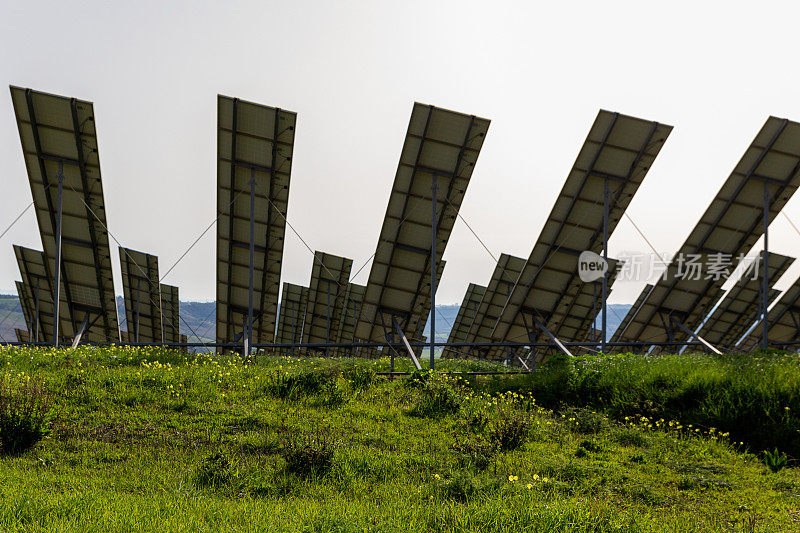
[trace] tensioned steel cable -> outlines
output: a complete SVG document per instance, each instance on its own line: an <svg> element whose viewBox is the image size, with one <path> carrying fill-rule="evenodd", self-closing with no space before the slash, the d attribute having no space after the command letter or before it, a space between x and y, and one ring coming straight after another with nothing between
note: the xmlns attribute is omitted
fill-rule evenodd
<svg viewBox="0 0 800 533"><path fill-rule="evenodd" d="M34 203L34 201L31 201L15 219L11 223L0 235L1 240L10 230L22 217L27 211Z"/></svg>

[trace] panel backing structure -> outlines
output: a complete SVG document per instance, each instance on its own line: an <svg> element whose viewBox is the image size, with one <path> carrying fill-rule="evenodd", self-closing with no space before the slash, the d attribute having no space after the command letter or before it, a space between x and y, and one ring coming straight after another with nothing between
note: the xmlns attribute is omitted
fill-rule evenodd
<svg viewBox="0 0 800 533"><path fill-rule="evenodd" d="M678 323L693 331L710 311L715 297L725 280L681 275L686 266L684 259L697 253L704 264L721 254L730 260L734 269L762 235L764 230L764 205L768 208L767 224L775 218L800 184L800 124L784 119L769 117L668 267L625 331L625 340L647 342L684 341L689 336L682 329L672 326Z"/></svg>
<svg viewBox="0 0 800 533"><path fill-rule="evenodd" d="M501 254L490 279L474 320L465 338L466 343L486 343L491 342L491 336L494 326L502 311L516 283L517 279L525 264L525 259L507 254ZM479 357L485 357L489 350L489 347L476 347L468 350L470 354Z"/></svg>
<svg viewBox="0 0 800 533"><path fill-rule="evenodd" d="M791 342L800 341L800 278L789 287L768 312L769 341L771 346L796 351L800 344L788 345L774 345L775 342ZM746 338L737 346L737 351L748 352L759 348L763 333L761 321L759 320L755 327L748 333Z"/></svg>
<svg viewBox="0 0 800 533"><path fill-rule="evenodd" d="M354 333L366 289L366 286L352 283L348 283L345 296L341 304L340 319L335 338L335 342L340 343L350 343L354 342ZM353 355L356 350L349 348L339 348L333 351L338 356Z"/></svg>
<svg viewBox="0 0 800 533"><path fill-rule="evenodd" d="M374 342L385 342L395 319L408 338L422 337L422 325L430 310L430 288L433 192L434 180L436 184L436 255L437 275L441 275L441 260L489 126L489 120L415 102L381 230L354 338Z"/></svg>
<svg viewBox="0 0 800 533"><path fill-rule="evenodd" d="M126 325L129 342L154 343L164 343L162 324L161 298L158 268L158 260L156 256L127 248L120 247L119 251L121 267Z"/></svg>
<svg viewBox="0 0 800 533"><path fill-rule="evenodd" d="M31 337L29 331L18 328L14 328L15 334L18 342L23 343L28 343L32 342Z"/></svg>
<svg viewBox="0 0 800 533"><path fill-rule="evenodd" d="M61 280L59 312L59 336L72 339L85 323L82 340L93 342L119 342L119 328L115 298L103 190L101 178L95 117L93 103L11 86L11 94L46 261L46 276L52 280L56 265L56 236L59 175L63 176L63 189L61 239Z"/></svg>
<svg viewBox="0 0 800 533"><path fill-rule="evenodd" d="M711 344L719 348L732 348L751 325L759 319L760 311L762 282L761 271L763 264L763 251L755 262L751 264L733 286L716 306L697 333ZM770 252L768 262L768 276L772 283L780 279L793 262L794 258ZM781 291L772 291L770 300L778 295Z"/></svg>
<svg viewBox="0 0 800 533"><path fill-rule="evenodd" d="M314 257L314 262L308 292L308 302L306 306L302 337L304 343L320 343L333 342L339 327L353 260L324 252L316 251ZM325 349L314 349L318 351Z"/></svg>
<svg viewBox="0 0 800 533"><path fill-rule="evenodd" d="M27 286L22 282L16 281L15 285L18 297L22 310L27 332L34 332L37 327L34 306L34 299Z"/></svg>
<svg viewBox="0 0 800 533"><path fill-rule="evenodd" d="M603 251L604 199L607 195L608 214L607 229L610 237L671 132L671 126L601 110L596 118L524 268L492 333L493 340L516 342L546 340L542 331L536 332L537 325L543 325L552 331L563 319L573 300L580 294L582 283L578 276L578 258L581 252L588 250L599 254Z"/></svg>
<svg viewBox="0 0 800 533"><path fill-rule="evenodd" d="M217 209L219 216L217 224L217 342L237 342L241 340L247 320L249 305L250 230L251 180L254 181L254 208L253 343L273 343L275 334L282 262L296 119L296 113L224 96L218 96L218 113Z"/></svg>
<svg viewBox="0 0 800 533"><path fill-rule="evenodd" d="M164 342L169 343L179 343L186 342L186 337L180 334L180 310L179 287L165 284L160 284L159 287L161 298L161 303L162 325Z"/></svg>
<svg viewBox="0 0 800 533"><path fill-rule="evenodd" d="M14 250L22 280L22 287L30 310L32 322L35 322L36 299L38 294L39 326L39 342L53 343L53 323L54 311L52 287L52 280L48 275L44 252L14 245ZM28 328L33 338L36 339L35 328L32 323ZM62 342L67 340L60 330L59 335Z"/></svg>
<svg viewBox="0 0 800 533"><path fill-rule="evenodd" d="M283 287L279 312L279 318L276 339L276 343L283 344L298 344L302 342L302 338L303 326L308 298L308 288L302 286L284 282ZM287 353L291 354L287 349Z"/></svg>
<svg viewBox="0 0 800 533"><path fill-rule="evenodd" d="M448 343L466 342L467 336L478 312L479 307L487 288L478 284L470 283L465 294L450 332ZM457 347L445 347L442 353L442 358L457 357L462 353L466 353L468 350Z"/></svg>

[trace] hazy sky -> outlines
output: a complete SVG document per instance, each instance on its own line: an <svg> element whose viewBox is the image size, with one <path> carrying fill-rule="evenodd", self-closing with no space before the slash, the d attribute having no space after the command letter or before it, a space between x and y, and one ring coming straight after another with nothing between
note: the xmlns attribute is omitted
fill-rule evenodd
<svg viewBox="0 0 800 533"><path fill-rule="evenodd" d="M600 107L674 125L674 130L628 211L659 252L673 253L684 240L769 114L800 120L796 25L798 9L787 3L615 2L322 2L6 2L0 8L0 79L4 82L94 101L99 136L100 156L110 232L125 246L159 255L162 274L215 218L216 95L220 93L298 112L288 219L312 248L354 258L354 272L373 254L414 100L489 118L493 121L460 212L496 256L503 252L527 257ZM0 232L32 201L10 98L7 91L0 100ZM436 299L441 303L460 301L469 282L487 283L495 262L459 220L444 254L448 264ZM214 299L215 235L213 228L164 282L180 285L182 299ZM11 245L16 243L42 249L32 209L0 242L0 288L10 292L19 276ZM313 256L288 229L282 281L308 284ZM800 238L782 216L771 226L771 250L800 257ZM628 220L621 221L611 241L611 256L625 250L650 251ZM644 281L617 286L611 302L632 302ZM796 195L784 211L800 224L800 199ZM117 292L121 292L116 244L111 241ZM796 264L778 287L786 287L800 272ZM353 282L367 283L368 266Z"/></svg>

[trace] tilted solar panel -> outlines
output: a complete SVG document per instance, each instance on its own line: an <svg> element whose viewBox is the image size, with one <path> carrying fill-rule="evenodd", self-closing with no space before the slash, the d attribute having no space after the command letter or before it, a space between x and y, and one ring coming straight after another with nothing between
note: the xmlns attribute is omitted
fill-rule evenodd
<svg viewBox="0 0 800 533"><path fill-rule="evenodd" d="M91 342L118 342L119 329L115 298L103 192L100 169L95 118L93 103L12 86L11 94L46 260L47 279L52 279L55 269L58 184L59 173L63 174L63 192L61 234L61 285L59 311L59 335L70 340L74 337L84 323L87 327L81 339Z"/></svg>
<svg viewBox="0 0 800 533"><path fill-rule="evenodd" d="M455 320L451 328L448 343L464 342L477 315L479 306L487 288L483 286L472 283L470 283L460 306ZM468 350L456 347L445 347L442 353L442 358L454 357L458 357L468 352Z"/></svg>
<svg viewBox="0 0 800 533"><path fill-rule="evenodd" d="M603 247L604 196L608 195L608 235L612 234L671 131L671 126L606 111L600 111L556 201L555 205L542 230L492 333L492 339L519 342L535 337L545 339L543 331L534 332L533 322L538 321L552 331L561 319L563 313L580 292L582 283L578 277L578 256L584 251L601 252Z"/></svg>
<svg viewBox="0 0 800 533"><path fill-rule="evenodd" d="M164 342L162 323L161 300L158 267L158 260L156 256L127 248L119 247L122 276L123 292L126 315L126 328L129 333L129 342L156 343Z"/></svg>
<svg viewBox="0 0 800 533"><path fill-rule="evenodd" d="M617 328L611 337L610 342L614 343L619 342L623 339L625 339L624 334L630 322L645 300L654 286L653 284L646 284L638 296L634 303L630 308ZM612 349L618 351L618 346Z"/></svg>
<svg viewBox="0 0 800 533"><path fill-rule="evenodd" d="M303 343L333 343L338 329L352 264L351 259L317 251L314 256L314 262L308 292L308 302L306 307L303 330Z"/></svg>
<svg viewBox="0 0 800 533"><path fill-rule="evenodd" d="M668 267L666 273L659 281L629 325L625 336L630 339L643 342L684 341L688 335L680 329L673 330L670 325L675 321L694 331L713 306L713 298L725 280L680 275L686 258L697 253L704 263L719 254L731 259L733 268L762 235L764 204L768 205L768 223L773 220L796 190L800 181L800 124L784 119L770 117L763 126Z"/></svg>
<svg viewBox="0 0 800 533"><path fill-rule="evenodd" d="M345 297L341 303L342 307L340 314L341 318L335 340L338 343L350 343L354 342L354 334L356 325L363 301L364 294L366 290L366 286L352 283L348 283ZM353 355L355 349L347 348L334 349L334 354L338 356Z"/></svg>
<svg viewBox="0 0 800 533"><path fill-rule="evenodd" d="M302 342L302 334L304 321L308 299L308 288L306 287L284 282L279 313L279 320L276 338L276 342L280 344L298 344ZM289 350L285 351L290 354Z"/></svg>
<svg viewBox="0 0 800 533"><path fill-rule="evenodd" d="M28 332L35 332L37 327L37 323L34 298L30 291L24 283L16 281L15 284L26 327Z"/></svg>
<svg viewBox="0 0 800 533"><path fill-rule="evenodd" d="M53 343L53 323L54 311L52 287L52 280L48 276L44 252L14 245L14 250L21 276L24 290L27 292L30 309L34 312L30 318L35 319L36 299L38 295L39 320L39 342ZM65 343L67 340L63 334L63 327L59 331L60 340ZM35 333L35 329L28 330Z"/></svg>
<svg viewBox="0 0 800 533"><path fill-rule="evenodd" d="M162 326L164 338L164 342L171 343L186 343L185 336L180 334L180 310L179 287L165 284L160 284L161 305L162 317Z"/></svg>
<svg viewBox="0 0 800 533"><path fill-rule="evenodd" d="M276 326L279 289L288 203L296 119L296 113L219 95L218 100L218 119L217 210L219 214L217 228L217 342L238 342L242 337L248 314L249 296L251 181L254 181L253 214L254 220L253 343L273 343Z"/></svg>
<svg viewBox="0 0 800 533"><path fill-rule="evenodd" d="M697 333L714 346L727 348L732 347L758 318L760 313L762 282L761 274L763 267L763 251L758 258L742 275L715 308ZM772 284L778 281L794 261L794 258L770 252L768 262L768 276ZM781 291L773 292L773 297L778 295ZM716 297L713 301L718 301L720 297Z"/></svg>
<svg viewBox="0 0 800 533"><path fill-rule="evenodd" d="M487 343L491 341L491 336L494 326L502 311L513 289L517 279L525 264L525 259L501 253L481 301L475 318L465 338L465 342ZM487 347L477 347L469 350L470 354L480 357L486 357L491 349Z"/></svg>
<svg viewBox="0 0 800 533"><path fill-rule="evenodd" d="M359 320L356 327L355 338L375 342L384 342L395 318L410 339L422 336L421 324L428 316L430 295L424 292L430 284L433 193L434 176L437 184L436 203L436 263L441 271L441 260L489 126L489 120L417 103L413 109L369 277Z"/></svg>

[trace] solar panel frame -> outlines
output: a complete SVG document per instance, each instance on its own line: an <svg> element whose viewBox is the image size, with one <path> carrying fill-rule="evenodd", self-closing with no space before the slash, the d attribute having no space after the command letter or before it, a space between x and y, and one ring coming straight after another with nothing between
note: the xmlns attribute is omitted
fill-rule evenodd
<svg viewBox="0 0 800 533"><path fill-rule="evenodd" d="M477 314L487 287L479 285L474 283L470 283L463 298L448 338L448 343L454 343L465 342ZM442 358L457 357L465 351L461 348L453 347L445 347L442 352Z"/></svg>
<svg viewBox="0 0 800 533"><path fill-rule="evenodd" d="M55 271L56 252L57 184L58 168L62 165L63 185L61 236L61 282L59 313L60 337L73 338L85 318L88 326L82 337L87 342L114 342L119 340L119 326L116 307L106 215L99 160L98 142L93 104L87 101L11 86L11 95L47 265L48 277Z"/></svg>
<svg viewBox="0 0 800 533"><path fill-rule="evenodd" d="M187 336L180 334L180 309L179 288L176 286L159 283L159 289L161 302L162 327L164 343L186 343Z"/></svg>
<svg viewBox="0 0 800 533"><path fill-rule="evenodd" d="M303 336L303 330L306 308L308 300L308 288L290 283L284 282L282 291L278 325L276 336L276 343L283 344L298 344L302 342Z"/></svg>
<svg viewBox="0 0 800 533"><path fill-rule="evenodd" d="M503 253L499 257L490 279L474 320L464 342L473 343L480 343L491 342L491 335L495 324L505 306L507 301L526 262L525 259ZM469 352L480 357L486 357L491 350L487 347L474 347Z"/></svg>
<svg viewBox="0 0 800 533"><path fill-rule="evenodd" d="M489 126L489 120L415 102L379 238L354 338L383 343L387 331L392 329L392 319L396 317L408 338L421 336L421 325L428 315L430 295L424 292L430 290L430 257L432 226L432 187L435 174L438 187L436 204L437 222L436 240L437 244L436 263L441 271L441 260Z"/></svg>
<svg viewBox="0 0 800 533"><path fill-rule="evenodd" d="M366 286L353 283L348 283L345 296L342 302L342 308L339 312L341 318L339 322L335 338L335 342L340 343L353 343L356 324L360 313L360 309L363 302L363 298L366 291ZM333 350L334 355L338 356L351 355L356 351L350 348L338 348ZM337 305L339 304L339 300L337 300Z"/></svg>
<svg viewBox="0 0 800 533"><path fill-rule="evenodd" d="M18 342L23 343L28 343L32 342L31 337L29 331L23 330L19 328L14 328L15 334Z"/></svg>
<svg viewBox="0 0 800 533"><path fill-rule="evenodd" d="M26 327L28 332L32 332L36 330L35 304L27 286L22 282L16 281L15 286L22 311Z"/></svg>
<svg viewBox="0 0 800 533"><path fill-rule="evenodd" d="M718 253L730 254L734 268L763 234L764 188L769 194L767 225L775 218L800 184L800 123L774 117L769 117L743 155L668 267L665 273L631 321L627 335L633 340L643 342L662 342L671 339L682 341L688 337L682 330L668 332L664 325L674 318L693 330L708 313L715 295L725 280L690 280L678 278L679 259L695 253L705 257Z"/></svg>
<svg viewBox="0 0 800 533"><path fill-rule="evenodd" d="M558 319L557 312L580 293L580 281L578 277L578 255L587 250L601 254L603 247L603 200L606 183L609 182L608 237L612 234L672 130L670 126L617 113L601 110L597 116L525 266L509 299L494 328L492 335L493 340L522 341L530 339L523 313L534 313L551 330ZM540 339L544 337L543 332L532 333Z"/></svg>
<svg viewBox="0 0 800 533"><path fill-rule="evenodd" d="M22 280L23 287L29 291L31 310L35 309L36 288L38 283L39 293L39 342L53 343L53 323L55 311L53 303L52 279L48 274L44 252L20 246L14 244L14 250ZM63 334L64 328L59 328L60 342L67 342L67 337ZM29 332L35 331L32 327Z"/></svg>
<svg viewBox="0 0 800 533"><path fill-rule="evenodd" d="M317 343L334 342L341 318L342 307L352 267L352 259L334 255L324 252L316 251L308 291L308 299L305 311L303 330L303 343ZM300 351L307 352L307 348Z"/></svg>
<svg viewBox="0 0 800 533"><path fill-rule="evenodd" d="M740 339L747 329L751 325L759 318L762 295L762 279L760 272L764 264L763 259L764 255L763 250L757 260L747 268L733 286L723 297L713 299L719 302L703 324L698 333L702 337L708 342L717 347L731 347ZM780 279L796 258L770 252L768 263L768 277L772 283ZM772 295L768 295L768 303L777 295L781 292L772 291Z"/></svg>
<svg viewBox="0 0 800 533"><path fill-rule="evenodd" d="M160 343L165 342L161 306L161 296L158 266L158 258L153 255L127 248L119 247L123 292L127 326L130 342L152 343Z"/></svg>
<svg viewBox="0 0 800 533"><path fill-rule="evenodd" d="M770 343L800 341L800 278L798 278L780 297L768 312L769 339ZM740 352L748 352L758 348L762 337L762 325L759 319L759 324L736 346ZM788 349L795 348L799 345L796 345Z"/></svg>
<svg viewBox="0 0 800 533"><path fill-rule="evenodd" d="M273 343L275 334L285 231L297 115L293 112L225 96L218 94L217 210L219 214L217 225L217 342L236 342L241 336L247 319L249 304L250 183L252 175L256 182L254 218L255 228L255 243L253 289L253 343Z"/></svg>

